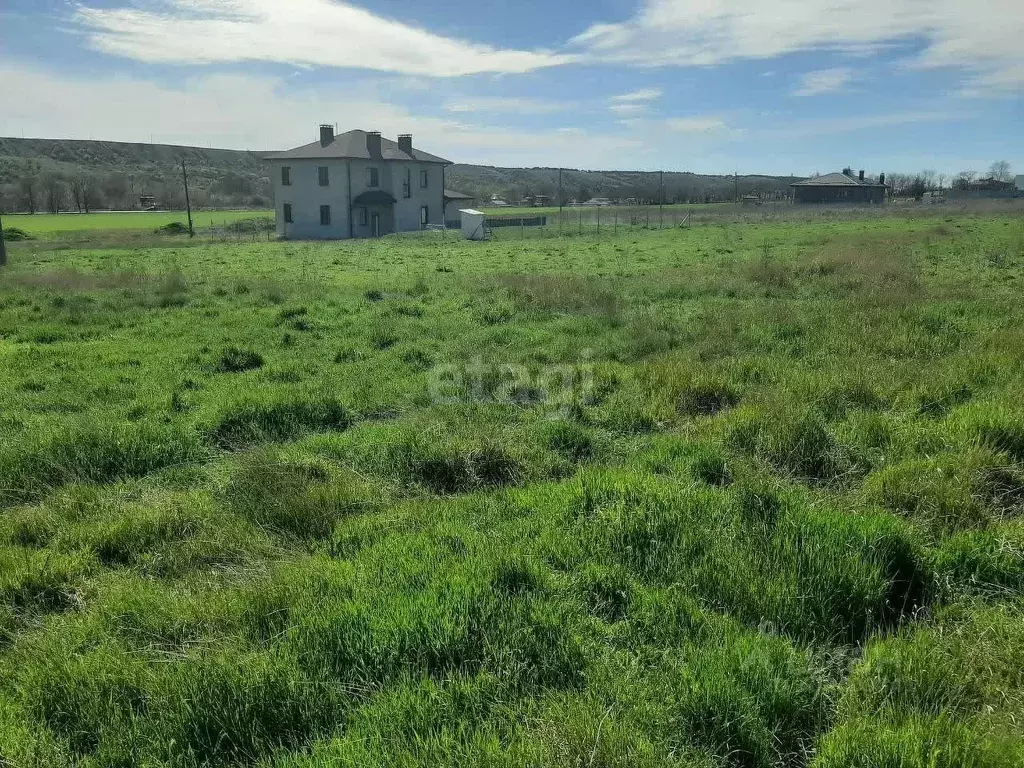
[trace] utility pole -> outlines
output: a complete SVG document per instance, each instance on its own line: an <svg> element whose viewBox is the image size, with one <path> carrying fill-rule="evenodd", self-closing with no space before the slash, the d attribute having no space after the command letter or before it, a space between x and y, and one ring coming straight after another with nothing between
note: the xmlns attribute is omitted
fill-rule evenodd
<svg viewBox="0 0 1024 768"><path fill-rule="evenodd" d="M190 237L194 237L194 231L191 211L190 200L186 167L184 158L181 163L183 176L187 211L189 233Z"/></svg>
<svg viewBox="0 0 1024 768"><path fill-rule="evenodd" d="M659 200L659 228L663 228L663 221L664 191L663 171L659 171L659 187L660 191Z"/></svg>
<svg viewBox="0 0 1024 768"><path fill-rule="evenodd" d="M562 232L563 204L562 181L562 169L558 168L558 191L559 221L559 235L561 236Z"/></svg>
<svg viewBox="0 0 1024 768"><path fill-rule="evenodd" d="M3 234L2 221L0 221L0 267L5 266L7 262L7 258L5 242Z"/></svg>

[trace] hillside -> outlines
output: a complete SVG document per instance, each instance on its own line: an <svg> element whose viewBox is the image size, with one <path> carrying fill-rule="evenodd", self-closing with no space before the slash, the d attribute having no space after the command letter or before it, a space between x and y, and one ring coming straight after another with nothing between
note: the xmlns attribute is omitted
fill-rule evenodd
<svg viewBox="0 0 1024 768"><path fill-rule="evenodd" d="M474 165L454 165L447 171L448 186L486 200L494 193L509 201L519 200L529 194L557 196L559 168L503 168ZM794 178L757 175L703 175L685 172L664 172L665 202L705 202L733 200L737 193L773 197L785 195ZM562 169L562 194L565 199L585 200L592 197L635 198L641 202L656 202L659 198L659 174L655 172L615 171L588 171Z"/></svg>
<svg viewBox="0 0 1024 768"><path fill-rule="evenodd" d="M180 165L182 158L187 162L195 205L200 206L232 206L267 207L269 199L269 181L261 153L164 145L95 141L0 138L0 204L6 210L27 210L27 180L35 180L39 209L46 209L45 187L48 180L56 178L65 182L63 207L74 208L72 181L85 178L88 182L93 198L91 207L129 208L137 206L139 194L153 194L163 206L184 207Z"/></svg>
<svg viewBox="0 0 1024 768"><path fill-rule="evenodd" d="M187 160L194 204L199 207L267 207L270 196L268 170L262 159L264 153L153 144L71 140L0 138L0 209L7 211L45 210L57 203L63 210L79 208L136 208L140 194L153 194L163 208L184 207L180 170L181 159ZM493 195L516 201L530 194L555 196L558 188L558 168L504 168L474 165L454 165L448 169L447 186L487 200ZM738 193L771 197L785 193L791 177L750 176L713 176L669 171L664 175L665 199L669 202L694 202L730 200ZM659 182L657 173L563 170L562 191L566 199L586 199L593 196L636 199L653 202L659 198Z"/></svg>

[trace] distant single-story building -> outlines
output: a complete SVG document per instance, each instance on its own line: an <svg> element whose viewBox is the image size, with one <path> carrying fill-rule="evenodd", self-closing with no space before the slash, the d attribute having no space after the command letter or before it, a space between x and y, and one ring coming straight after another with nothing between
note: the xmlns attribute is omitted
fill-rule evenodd
<svg viewBox="0 0 1024 768"><path fill-rule="evenodd" d="M1015 187L1018 193L1024 193L1024 175L1017 175L1015 179Z"/></svg>
<svg viewBox="0 0 1024 768"><path fill-rule="evenodd" d="M949 194L949 198L957 200L986 199L1002 199L1015 197L1017 190L1015 183L992 178L985 178L969 182L965 185L955 183Z"/></svg>
<svg viewBox="0 0 1024 768"><path fill-rule="evenodd" d="M881 204L885 202L888 186L885 182L885 175L881 174L877 180L866 178L863 169L856 176L850 168L846 168L840 173L832 173L821 176L808 178L790 185L793 191L793 199L795 203L806 204Z"/></svg>
<svg viewBox="0 0 1024 768"><path fill-rule="evenodd" d="M447 228L453 228L457 229L461 228L461 221L459 211L466 208L474 208L475 199L473 196L448 189L443 190L444 204L444 219Z"/></svg>

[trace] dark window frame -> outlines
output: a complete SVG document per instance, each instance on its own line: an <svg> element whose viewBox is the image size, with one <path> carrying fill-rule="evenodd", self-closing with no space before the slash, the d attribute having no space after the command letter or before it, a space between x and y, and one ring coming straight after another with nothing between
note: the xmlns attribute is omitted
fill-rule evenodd
<svg viewBox="0 0 1024 768"><path fill-rule="evenodd" d="M320 222L321 226L331 226L331 205L320 205Z"/></svg>
<svg viewBox="0 0 1024 768"><path fill-rule="evenodd" d="M379 167L372 166L367 168L367 187L372 188L380 187Z"/></svg>
<svg viewBox="0 0 1024 768"><path fill-rule="evenodd" d="M429 186L429 176L428 169L420 169L420 189L427 189Z"/></svg>
<svg viewBox="0 0 1024 768"><path fill-rule="evenodd" d="M403 196L406 200L412 197L411 188L412 188L411 181L411 168L407 167L405 169L405 176L403 184Z"/></svg>
<svg viewBox="0 0 1024 768"><path fill-rule="evenodd" d="M291 167L289 166L281 166L281 180L282 186L291 186L291 173L290 175Z"/></svg>
<svg viewBox="0 0 1024 768"><path fill-rule="evenodd" d="M368 208L364 206L359 209L359 222L360 226L369 226L369 213Z"/></svg>
<svg viewBox="0 0 1024 768"><path fill-rule="evenodd" d="M420 224L421 228L425 228L429 223L429 206L425 205L420 207Z"/></svg>
<svg viewBox="0 0 1024 768"><path fill-rule="evenodd" d="M318 166L318 180L319 186L324 187L329 186L329 166Z"/></svg>
<svg viewBox="0 0 1024 768"><path fill-rule="evenodd" d="M294 223L293 218L293 207L291 203L283 203L283 207L282 214L284 223Z"/></svg>

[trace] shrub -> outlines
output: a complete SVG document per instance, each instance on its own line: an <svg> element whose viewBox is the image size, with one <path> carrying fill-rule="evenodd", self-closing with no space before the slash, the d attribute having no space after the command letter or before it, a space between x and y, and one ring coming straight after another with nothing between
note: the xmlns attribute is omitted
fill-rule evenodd
<svg viewBox="0 0 1024 768"><path fill-rule="evenodd" d="M7 227L3 229L3 238L7 241L13 242L31 239L33 238L22 229L15 227Z"/></svg>
<svg viewBox="0 0 1024 768"><path fill-rule="evenodd" d="M158 233L170 235L184 235L189 233L189 229L187 225L181 222L171 222L157 228L156 232Z"/></svg>

